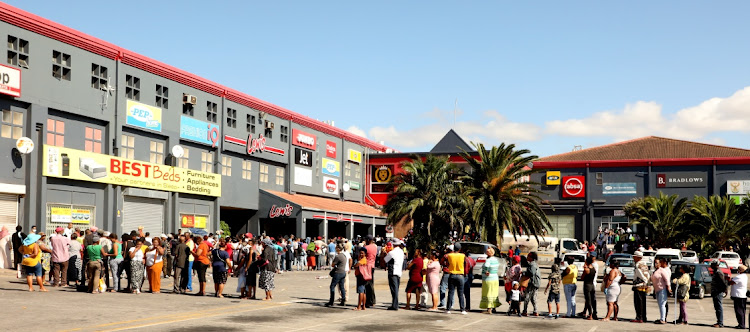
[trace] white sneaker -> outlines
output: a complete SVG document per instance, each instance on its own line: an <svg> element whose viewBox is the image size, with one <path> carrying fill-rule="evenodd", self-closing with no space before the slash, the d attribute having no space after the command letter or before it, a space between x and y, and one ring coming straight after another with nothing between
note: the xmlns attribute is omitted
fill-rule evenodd
<svg viewBox="0 0 750 332"><path fill-rule="evenodd" d="M465 311L461 311L462 316L463 315L466 315L468 313Z"/></svg>
<svg viewBox="0 0 750 332"><path fill-rule="evenodd" d="M451 311L447 311L444 313L448 314L451 314Z"/></svg>

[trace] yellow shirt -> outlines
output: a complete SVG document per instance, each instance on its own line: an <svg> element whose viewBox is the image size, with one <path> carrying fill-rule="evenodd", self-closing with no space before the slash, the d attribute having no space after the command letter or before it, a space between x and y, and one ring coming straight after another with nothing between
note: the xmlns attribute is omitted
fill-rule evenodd
<svg viewBox="0 0 750 332"><path fill-rule="evenodd" d="M23 256L22 265L25 266L34 267L38 265L41 260L42 252L39 248L37 255L34 257L30 257L34 250L35 245L38 249L38 245L35 243L29 246L22 246L19 250ZM26 256L29 255L29 257Z"/></svg>
<svg viewBox="0 0 750 332"><path fill-rule="evenodd" d="M575 284L577 280L578 273L578 269L577 268L574 264L571 264L567 266L570 270L570 271L562 280L562 284Z"/></svg>
<svg viewBox="0 0 750 332"><path fill-rule="evenodd" d="M448 272L449 274L464 275L464 267L465 255L462 253L451 253L446 255L447 260Z"/></svg>
<svg viewBox="0 0 750 332"><path fill-rule="evenodd" d="M188 242L187 241L187 246L188 246L191 252L195 249L195 245L193 241L192 240ZM196 259L194 257L191 253L188 257L189 261L192 262Z"/></svg>

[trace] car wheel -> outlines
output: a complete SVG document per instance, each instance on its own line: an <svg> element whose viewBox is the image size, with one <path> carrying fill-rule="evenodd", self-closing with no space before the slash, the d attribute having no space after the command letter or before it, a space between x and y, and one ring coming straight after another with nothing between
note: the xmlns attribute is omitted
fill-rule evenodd
<svg viewBox="0 0 750 332"><path fill-rule="evenodd" d="M697 298L700 299L704 299L705 295L705 286L700 286L698 292Z"/></svg>

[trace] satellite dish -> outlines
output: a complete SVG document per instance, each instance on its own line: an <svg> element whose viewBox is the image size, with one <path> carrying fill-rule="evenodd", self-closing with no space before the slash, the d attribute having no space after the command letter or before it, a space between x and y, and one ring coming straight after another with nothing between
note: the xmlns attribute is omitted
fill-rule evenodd
<svg viewBox="0 0 750 332"><path fill-rule="evenodd" d="M182 158L184 155L184 148L179 145L174 145L176 146L173 146L171 151L173 156L176 158Z"/></svg>
<svg viewBox="0 0 750 332"><path fill-rule="evenodd" d="M22 154L27 154L31 153L34 149L34 143L30 138L26 137L20 137L16 142L16 149Z"/></svg>
<svg viewBox="0 0 750 332"><path fill-rule="evenodd" d="M343 186L343 191L348 192L350 189L350 185L348 183L344 183Z"/></svg>

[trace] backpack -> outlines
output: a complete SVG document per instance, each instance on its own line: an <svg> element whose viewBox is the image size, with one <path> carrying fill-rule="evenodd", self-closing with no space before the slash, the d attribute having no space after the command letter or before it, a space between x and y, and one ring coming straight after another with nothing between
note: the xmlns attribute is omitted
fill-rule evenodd
<svg viewBox="0 0 750 332"><path fill-rule="evenodd" d="M676 295L675 295L677 299L681 300L685 298L687 294L689 289L689 285L679 285L678 289L677 287Z"/></svg>

